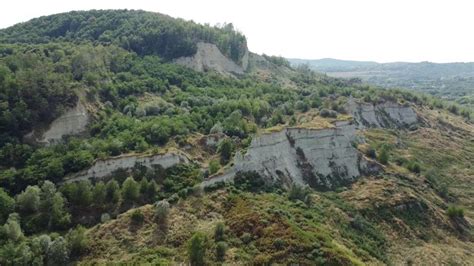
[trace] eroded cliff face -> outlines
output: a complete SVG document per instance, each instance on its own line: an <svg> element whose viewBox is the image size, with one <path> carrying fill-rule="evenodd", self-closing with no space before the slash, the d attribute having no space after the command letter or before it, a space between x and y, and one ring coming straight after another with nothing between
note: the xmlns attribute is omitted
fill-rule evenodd
<svg viewBox="0 0 474 266"><path fill-rule="evenodd" d="M134 167L139 165L144 167L151 168L159 165L165 169L181 163L188 163L190 162L188 158L185 154L178 152L167 152L169 153L148 156L138 155L125 155L109 159L96 161L93 166L86 170L80 172L66 179L65 182L73 182L88 179L100 179L109 176L118 170L130 170Z"/></svg>
<svg viewBox="0 0 474 266"><path fill-rule="evenodd" d="M42 133L34 131L25 136L25 139L38 143L46 145L54 144L60 142L64 136L75 135L80 134L86 131L90 118L90 116L85 106L82 102L78 101L75 107L68 110L63 114L52 122L49 126L47 130Z"/></svg>
<svg viewBox="0 0 474 266"><path fill-rule="evenodd" d="M333 189L338 186L345 185L353 182L362 175L373 173L381 169L378 164L365 158L352 144L356 137L354 125L347 123L341 123L332 128L320 129L288 128L276 133L264 134L253 139L244 156L238 153L234 160L234 167L224 174L205 184L211 184L215 182L229 180L236 172L256 172L266 179L289 186L293 183L301 185L307 185L319 190Z"/></svg>
<svg viewBox="0 0 474 266"><path fill-rule="evenodd" d="M407 106L392 102L386 102L378 104L371 104L358 102L351 98L345 106L346 111L354 117L354 121L359 128L375 127L378 128L407 128L418 123L419 122L419 118L413 108L407 105Z"/></svg>
<svg viewBox="0 0 474 266"><path fill-rule="evenodd" d="M213 70L221 74L228 75L239 75L243 74L247 67L248 63L248 52L243 56L241 65L236 64L236 63L222 54L217 46L214 44L199 42L197 45L197 50L196 54L190 57L183 57L179 58L174 61L176 63L193 69L199 71Z"/></svg>

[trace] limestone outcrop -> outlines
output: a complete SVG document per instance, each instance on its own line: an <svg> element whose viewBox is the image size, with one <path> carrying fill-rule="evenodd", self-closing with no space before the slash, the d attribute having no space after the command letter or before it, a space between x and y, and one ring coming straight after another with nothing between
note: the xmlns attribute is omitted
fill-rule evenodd
<svg viewBox="0 0 474 266"><path fill-rule="evenodd" d="M197 51L195 55L188 57L182 57L174 60L175 63L191 68L197 71L201 71L213 70L221 74L228 75L239 75L243 74L248 64L248 52L243 56L242 61L242 65L239 65L233 61L222 54L218 47L214 44L199 42L197 45Z"/></svg>
<svg viewBox="0 0 474 266"><path fill-rule="evenodd" d="M85 106L82 102L78 101L75 107L68 110L63 114L52 122L49 126L47 130L42 133L38 134L40 132L33 131L24 137L26 139L38 143L48 145L60 142L64 136L75 135L80 134L86 131L90 118L90 116Z"/></svg>
<svg viewBox="0 0 474 266"><path fill-rule="evenodd" d="M189 163L190 161L185 154L178 152L169 152L164 154L150 155L146 156L140 155L124 155L103 160L97 160L91 168L90 168L75 174L66 179L65 182L73 182L88 179L100 179L109 176L118 170L130 170L134 167L139 165L144 167L151 168L159 165L165 169L181 163Z"/></svg>
<svg viewBox="0 0 474 266"><path fill-rule="evenodd" d="M412 107L388 101L383 103L376 104L364 103L358 102L351 98L345 106L346 111L353 116L354 121L359 128L406 128L417 124L419 120L418 116Z"/></svg>
<svg viewBox="0 0 474 266"><path fill-rule="evenodd" d="M319 190L325 190L352 183L362 175L373 173L381 170L378 164L365 158L352 144L356 137L354 125L347 123L340 123L334 127L323 129L287 128L279 132L266 134L254 138L244 155L238 153L234 160L234 167L221 176L215 177L214 181L209 180L203 185L209 185L218 181L228 181L236 172L256 172L266 179L289 186L293 183L301 185L308 185Z"/></svg>

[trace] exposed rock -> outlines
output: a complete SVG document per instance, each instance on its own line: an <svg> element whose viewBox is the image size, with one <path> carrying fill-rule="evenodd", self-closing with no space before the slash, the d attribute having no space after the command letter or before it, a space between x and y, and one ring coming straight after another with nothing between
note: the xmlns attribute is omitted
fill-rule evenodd
<svg viewBox="0 0 474 266"><path fill-rule="evenodd" d="M353 116L355 122L359 128L375 127L378 128L405 128L418 124L419 119L415 111L411 107L392 102L386 102L378 104L374 104L357 102L352 98L350 98L345 106L346 111Z"/></svg>
<svg viewBox="0 0 474 266"><path fill-rule="evenodd" d="M330 189L353 182L361 175L379 171L380 167L375 163L365 158L352 144L355 139L355 127L347 123L342 123L333 128L321 129L288 128L276 133L264 134L253 139L245 155L237 154L234 160L234 167L223 175L218 177L213 181L206 182L204 186L220 181L228 181L238 171L246 172L255 171L268 180L276 181L288 186L292 183L303 185L307 184L316 189L323 190Z"/></svg>
<svg viewBox="0 0 474 266"><path fill-rule="evenodd" d="M78 101L75 107L68 110L63 114L52 122L49 127L44 133L40 134L34 131L24 136L24 138L35 142L47 145L57 143L62 140L63 136L74 135L80 134L86 131L86 128L89 122L90 117L84 104Z"/></svg>
<svg viewBox="0 0 474 266"><path fill-rule="evenodd" d="M65 182L71 182L89 179L100 179L111 175L115 171L122 169L129 170L138 165L140 165L149 168L159 165L165 169L181 163L189 163L190 161L185 154L177 152L170 152L168 153L148 156L132 155L125 155L104 160L97 160L93 166L86 170L80 172L66 179Z"/></svg>
<svg viewBox="0 0 474 266"><path fill-rule="evenodd" d="M179 58L174 61L176 63L193 69L197 71L201 71L213 70L219 73L224 74L236 74L240 75L243 74L248 64L248 52L243 56L242 61L242 66L238 65L233 61L222 54L218 47L214 44L199 42L197 45L197 50L196 54L190 57L183 57Z"/></svg>

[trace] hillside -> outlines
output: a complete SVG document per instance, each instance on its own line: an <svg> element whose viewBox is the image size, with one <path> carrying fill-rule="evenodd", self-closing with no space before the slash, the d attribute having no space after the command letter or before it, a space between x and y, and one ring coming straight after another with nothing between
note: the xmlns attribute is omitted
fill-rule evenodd
<svg viewBox="0 0 474 266"><path fill-rule="evenodd" d="M213 27L145 11L95 10L59 14L35 19L0 31L0 253L0 265L133 264L173 265L257 264L344 265L465 264L474 260L473 224L474 124L472 110L426 94L397 89L386 90L351 79L340 79L316 73L306 67L292 67L284 58L251 53L247 48L245 37L231 26Z"/></svg>
<svg viewBox="0 0 474 266"><path fill-rule="evenodd" d="M441 98L454 101L472 108L474 105L474 63L432 63L428 62L412 63L397 62L395 63L382 63L359 61L352 61L332 59L309 60L299 59L288 59L294 65L303 64L307 64L315 71L322 72L334 77L349 78L359 78L368 83L389 88L408 88L417 91L431 94Z"/></svg>

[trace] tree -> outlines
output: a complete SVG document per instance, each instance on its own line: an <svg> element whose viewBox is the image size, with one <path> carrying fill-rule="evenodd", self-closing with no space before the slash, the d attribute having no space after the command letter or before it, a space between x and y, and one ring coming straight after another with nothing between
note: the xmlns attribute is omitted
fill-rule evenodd
<svg viewBox="0 0 474 266"><path fill-rule="evenodd" d="M148 199L146 198L149 185L149 184L148 180L144 177L143 176L139 184L139 192L141 196L144 200Z"/></svg>
<svg viewBox="0 0 474 266"><path fill-rule="evenodd" d="M131 202L135 202L139 197L139 185L132 177L128 177L124 182L122 185L122 196L124 201L131 203Z"/></svg>
<svg viewBox="0 0 474 266"><path fill-rule="evenodd" d="M233 152L234 150L234 146L233 141L227 138L223 140L222 141L218 150L220 152L221 158L221 164L223 165L227 164L230 160Z"/></svg>
<svg viewBox="0 0 474 266"><path fill-rule="evenodd" d="M12 212L14 211L15 205L15 200L8 195L3 189L4 188L0 188L0 222L3 223L4 219Z"/></svg>
<svg viewBox="0 0 474 266"><path fill-rule="evenodd" d="M68 233L66 237L67 242L69 250L70 250L71 257L77 257L83 254L84 254L88 247L88 241L89 241L85 233L86 229L80 225L75 228L76 229L71 229Z"/></svg>
<svg viewBox="0 0 474 266"><path fill-rule="evenodd" d="M23 238L23 233L21 229L20 222L20 218L18 214L16 213L11 213L8 218L7 221L3 227L3 229L8 239L14 242L17 242Z"/></svg>
<svg viewBox="0 0 474 266"><path fill-rule="evenodd" d="M56 238L51 244L48 250L47 263L49 265L56 266L56 265L60 266L65 265L68 263L69 259L69 251L67 245L67 244L64 238L60 236L60 237Z"/></svg>
<svg viewBox="0 0 474 266"><path fill-rule="evenodd" d="M120 193L120 188L117 181L115 180L111 180L107 183L106 188L106 202L115 203L119 202L121 196Z"/></svg>
<svg viewBox="0 0 474 266"><path fill-rule="evenodd" d="M55 228L62 228L70 222L70 214L66 212L65 206L65 202L64 198L61 193L56 191L55 185L49 181L45 181L41 187L40 200L40 209L43 223L47 226L48 229Z"/></svg>
<svg viewBox="0 0 474 266"><path fill-rule="evenodd" d="M103 181L99 181L99 182L95 184L95 186L93 190L93 194L92 199L93 197L93 203L97 206L102 206L105 202L107 194L106 187Z"/></svg>
<svg viewBox="0 0 474 266"><path fill-rule="evenodd" d="M32 214L36 213L39 209L40 198L40 194L41 190L38 186L28 186L22 193L18 195L16 199L17 207L20 212L24 214Z"/></svg>
<svg viewBox="0 0 474 266"><path fill-rule="evenodd" d="M207 239L205 235L199 232L196 232L191 238L188 244L188 253L190 264L193 266L200 266L205 265L205 255L206 249L205 244L206 246Z"/></svg>
<svg viewBox="0 0 474 266"><path fill-rule="evenodd" d="M77 185L77 190L76 201L78 205L85 207L87 207L91 205L93 194L93 189L90 181L88 180L81 180Z"/></svg>

